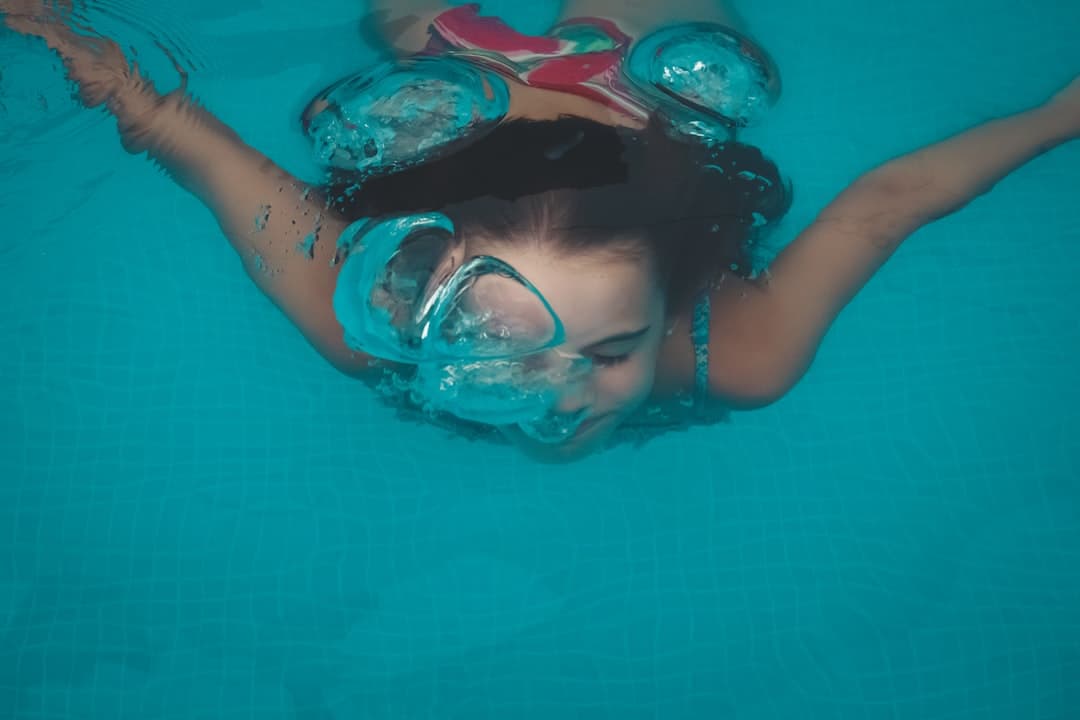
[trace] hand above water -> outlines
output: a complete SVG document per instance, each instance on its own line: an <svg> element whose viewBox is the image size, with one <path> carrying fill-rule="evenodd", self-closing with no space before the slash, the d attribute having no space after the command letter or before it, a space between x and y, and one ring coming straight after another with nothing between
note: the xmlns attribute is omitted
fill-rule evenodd
<svg viewBox="0 0 1080 720"><path fill-rule="evenodd" d="M95 107L118 97L123 90L135 90L144 82L139 74L137 66L130 62L118 44L95 33L91 28L79 25L73 19L71 2L67 0L0 0L0 12L5 26L22 35L40 38L61 57L68 78L77 85L80 101L88 107ZM73 28L77 28L86 34L77 33Z"/></svg>

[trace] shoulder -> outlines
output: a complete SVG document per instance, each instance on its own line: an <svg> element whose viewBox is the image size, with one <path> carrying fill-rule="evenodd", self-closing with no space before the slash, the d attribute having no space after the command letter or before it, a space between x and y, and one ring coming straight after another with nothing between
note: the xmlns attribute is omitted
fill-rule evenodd
<svg viewBox="0 0 1080 720"><path fill-rule="evenodd" d="M785 396L803 374L795 371L786 351L781 333L782 323L778 322L764 286L755 281L727 274L722 276L710 295L712 309L709 328L709 368L708 377L710 394L737 409L757 409L770 405Z"/></svg>
<svg viewBox="0 0 1080 720"><path fill-rule="evenodd" d="M781 332L782 324L776 317L764 286L755 281L727 273L720 276L709 294L707 387L710 401L734 410L751 410L768 406L783 397L802 375L785 348ZM695 383L695 358L692 331L695 309L691 308L673 319L675 329L662 347L657 369L656 395L659 399L693 392Z"/></svg>

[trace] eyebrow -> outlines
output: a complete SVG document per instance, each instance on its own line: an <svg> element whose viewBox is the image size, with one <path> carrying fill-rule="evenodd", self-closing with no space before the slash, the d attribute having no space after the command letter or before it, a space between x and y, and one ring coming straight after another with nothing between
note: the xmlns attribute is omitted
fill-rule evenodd
<svg viewBox="0 0 1080 720"><path fill-rule="evenodd" d="M588 345L586 349L593 349L600 346L638 339L644 335L651 329L650 325L638 330L614 335Z"/></svg>

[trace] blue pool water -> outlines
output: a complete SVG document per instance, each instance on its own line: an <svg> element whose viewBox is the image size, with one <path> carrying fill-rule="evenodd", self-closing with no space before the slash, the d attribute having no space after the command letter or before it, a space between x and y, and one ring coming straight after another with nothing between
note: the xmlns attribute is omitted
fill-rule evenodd
<svg viewBox="0 0 1080 720"><path fill-rule="evenodd" d="M7 33L0 36L3 76L0 277L0 719L253 718L425 718L1054 719L1080 718L1080 351L1079 142L1034 160L961 212L915 234L836 322L804 381L780 403L717 426L670 434L638 450L621 449L569 466L536 466L509 449L449 438L440 429L402 424L363 387L335 373L251 284L208 213L145 160L124 154L107 117L75 106L45 49ZM1041 0L1031 4L917 0L902 4L774 0L739 6L753 31L777 59L786 82L781 104L747 139L762 146L795 181L796 203L775 240L786 243L855 175L892 156L1042 100L1080 70L1080 4ZM374 57L355 28L364 8L352 0L297 4L283 0L192 0L182 12L134 0L117 5L189 52L192 91L248 141L297 174L311 172L294 118L313 91ZM553 3L521 8L496 2L522 29L539 30L554 14ZM149 51L145 61L154 77L171 80L168 65Z"/></svg>

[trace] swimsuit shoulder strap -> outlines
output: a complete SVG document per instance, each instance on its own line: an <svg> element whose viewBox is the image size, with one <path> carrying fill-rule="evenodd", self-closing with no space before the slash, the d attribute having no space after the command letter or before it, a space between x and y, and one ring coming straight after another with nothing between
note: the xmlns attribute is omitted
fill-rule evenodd
<svg viewBox="0 0 1080 720"><path fill-rule="evenodd" d="M694 350L695 366L694 407L699 416L704 412L708 398L709 384L709 337L711 310L710 288L706 288L700 295L694 307L691 333Z"/></svg>

